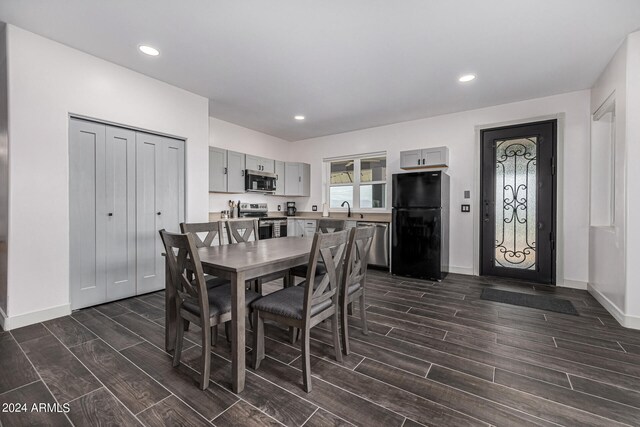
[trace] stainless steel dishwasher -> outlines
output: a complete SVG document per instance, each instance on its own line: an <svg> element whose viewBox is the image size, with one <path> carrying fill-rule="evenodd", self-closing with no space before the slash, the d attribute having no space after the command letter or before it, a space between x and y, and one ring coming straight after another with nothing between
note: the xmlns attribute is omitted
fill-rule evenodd
<svg viewBox="0 0 640 427"><path fill-rule="evenodd" d="M389 224L385 223L361 222L357 222L357 226L375 226L375 231L370 252L369 261L369 265L387 268L389 267Z"/></svg>

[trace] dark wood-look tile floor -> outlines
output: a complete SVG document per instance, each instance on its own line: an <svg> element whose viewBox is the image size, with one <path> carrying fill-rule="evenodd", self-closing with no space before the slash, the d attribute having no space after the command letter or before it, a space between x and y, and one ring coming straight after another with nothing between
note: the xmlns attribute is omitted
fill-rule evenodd
<svg viewBox="0 0 640 427"><path fill-rule="evenodd" d="M299 348L289 344L287 331L267 324L266 358L258 371L248 370L245 391L237 396L230 391L230 348L223 331L213 351L210 388L202 392L197 386L199 363L199 333L194 326L186 335L182 366L172 369L170 356L163 351L164 299L162 291L77 312L73 315L0 334L0 404L26 403L28 412L0 412L0 425L91 425L340 426L344 425L383 426L519 426L536 425L599 426L640 425L640 332L622 328L588 292L499 279L451 275L439 283L395 277L378 271L370 271L367 304L370 334L366 336L361 333L358 306L350 320L351 353L340 365L333 360L329 327L321 324L311 332L313 392L303 392ZM482 289L486 287L562 297L571 300L581 316L572 316L480 300ZM278 289L281 285L274 282L263 285L265 293ZM32 411L32 404L46 404L41 411ZM252 332L247 330L247 343L251 342ZM69 406L69 412L55 411Z"/></svg>

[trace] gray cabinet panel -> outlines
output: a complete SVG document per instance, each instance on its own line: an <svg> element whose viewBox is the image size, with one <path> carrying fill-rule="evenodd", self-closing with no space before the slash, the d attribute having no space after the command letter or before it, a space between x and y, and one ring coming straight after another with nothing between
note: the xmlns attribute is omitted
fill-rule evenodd
<svg viewBox="0 0 640 427"><path fill-rule="evenodd" d="M422 154L420 149L416 150L404 151L400 153L400 167L404 169L411 168L417 168L421 166L422 160Z"/></svg>
<svg viewBox="0 0 640 427"><path fill-rule="evenodd" d="M72 310L104 302L106 297L106 285L105 266L106 256L105 161L105 126L89 122L72 119L69 126L70 204L70 288Z"/></svg>
<svg viewBox="0 0 640 427"><path fill-rule="evenodd" d="M105 153L106 175L106 212L100 213L106 222L106 300L112 300L129 297L136 294L136 248L135 233L136 229L135 206L135 181L129 178L135 172L135 131L106 126L106 146Z"/></svg>
<svg viewBox="0 0 640 427"><path fill-rule="evenodd" d="M227 171L226 167L227 159L227 151L225 150L213 147L209 147L209 192L227 192Z"/></svg>
<svg viewBox="0 0 640 427"><path fill-rule="evenodd" d="M301 195L301 180L299 163L285 162L285 195L290 196L296 196Z"/></svg>
<svg viewBox="0 0 640 427"><path fill-rule="evenodd" d="M281 161L275 161L275 173L277 177L275 195L285 195L285 162Z"/></svg>
<svg viewBox="0 0 640 427"><path fill-rule="evenodd" d="M246 169L252 170L256 170L256 171L260 170L260 165L261 165L260 161L260 157L246 154Z"/></svg>
<svg viewBox="0 0 640 427"><path fill-rule="evenodd" d="M303 196L310 197L310 165L306 163L300 163L300 167L299 167L301 179L300 180L300 194Z"/></svg>
<svg viewBox="0 0 640 427"><path fill-rule="evenodd" d="M226 191L230 193L245 193L245 154L232 151L227 151L227 186Z"/></svg>
<svg viewBox="0 0 640 427"><path fill-rule="evenodd" d="M275 173L275 160L271 159L262 158L261 161L262 171L271 173Z"/></svg>

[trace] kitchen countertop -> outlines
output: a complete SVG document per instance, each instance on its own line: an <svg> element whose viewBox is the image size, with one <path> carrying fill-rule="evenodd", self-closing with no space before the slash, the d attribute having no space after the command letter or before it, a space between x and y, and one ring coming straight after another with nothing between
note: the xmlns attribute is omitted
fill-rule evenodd
<svg viewBox="0 0 640 427"><path fill-rule="evenodd" d="M363 218L360 217L361 213L352 213L352 215L349 219L346 214L340 213L333 213L327 218L332 219L338 219L354 221L367 222L376 222L391 223L391 213L363 213ZM306 219L319 219L323 218L321 212L297 212L296 216L287 218Z"/></svg>
<svg viewBox="0 0 640 427"><path fill-rule="evenodd" d="M330 219L339 219L364 222L374 222L391 223L391 213L377 213L369 214L371 213L362 214L364 218L360 218L360 213L353 213L351 218L348 218L346 214L339 213L339 214L334 213L329 216ZM287 217L284 212L270 211L267 217L268 218L306 219L313 219L315 220L323 218L321 212L299 212L294 216ZM221 221L246 219L248 218L240 218L220 219L220 212L209 212L209 221Z"/></svg>

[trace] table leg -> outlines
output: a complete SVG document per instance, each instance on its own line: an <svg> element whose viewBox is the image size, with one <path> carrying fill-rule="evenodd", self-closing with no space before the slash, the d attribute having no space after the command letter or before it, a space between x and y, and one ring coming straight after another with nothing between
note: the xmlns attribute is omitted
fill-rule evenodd
<svg viewBox="0 0 640 427"><path fill-rule="evenodd" d="M232 314L232 390L236 393L242 392L244 388L246 364L245 359L245 318L246 314L245 299L245 274L241 272L232 276L231 281Z"/></svg>
<svg viewBox="0 0 640 427"><path fill-rule="evenodd" d="M175 346L176 329L177 321L175 289L171 282L171 276L167 257L165 255L165 348L167 352L174 350Z"/></svg>

